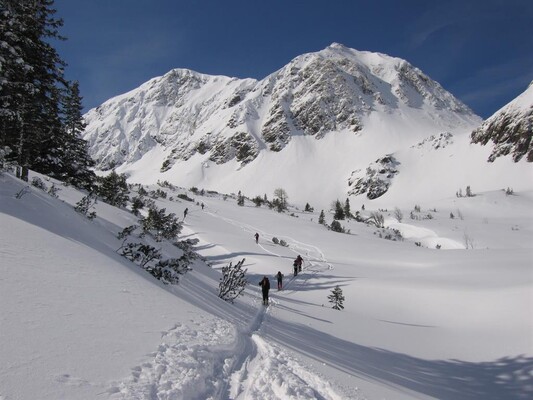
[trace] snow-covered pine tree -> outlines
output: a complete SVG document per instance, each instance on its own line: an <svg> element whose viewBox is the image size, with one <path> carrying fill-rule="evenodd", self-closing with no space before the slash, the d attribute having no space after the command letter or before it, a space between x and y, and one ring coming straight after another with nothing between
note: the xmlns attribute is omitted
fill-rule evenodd
<svg viewBox="0 0 533 400"><path fill-rule="evenodd" d="M329 302L333 304L332 308L337 310L341 310L344 309L343 303L345 299L341 288L337 285L332 291L330 295L328 297Z"/></svg>
<svg viewBox="0 0 533 400"><path fill-rule="evenodd" d="M325 215L323 210L321 210L318 221L319 224L325 225Z"/></svg>
<svg viewBox="0 0 533 400"><path fill-rule="evenodd" d="M344 207L344 211L343 209L346 218L350 218L352 217L350 204L349 199L350 198L346 198L345 204Z"/></svg>
<svg viewBox="0 0 533 400"><path fill-rule="evenodd" d="M89 160L85 148L73 143L67 132L63 109L65 94L68 90L68 82L64 77L65 63L52 45L53 40L61 40L59 29L63 23L62 19L54 17L53 0L34 0L30 1L2 0L0 4L0 36L1 40L0 53L1 66L0 71L0 128L2 132L0 139L0 147L8 146L12 151L8 160L18 164L17 175L27 181L27 172L30 168L42 173L62 179L72 170L72 158L67 157L69 150L76 148ZM79 168L79 159L73 163Z"/></svg>
<svg viewBox="0 0 533 400"><path fill-rule="evenodd" d="M125 207L129 198L129 189L126 180L126 176L123 174L117 174L114 170L111 173L104 177L97 178L97 182L98 184L96 192L101 197L104 202L117 207Z"/></svg>
<svg viewBox="0 0 533 400"><path fill-rule="evenodd" d="M335 205L334 219L337 220L344 220L345 218L345 213L341 203L339 200L336 200Z"/></svg>
<svg viewBox="0 0 533 400"><path fill-rule="evenodd" d="M78 82L67 83L66 94L63 99L63 106L65 137L68 144L65 149L64 160L65 167L62 173L64 180L78 187L84 188L88 190L92 190L95 184L96 176L91 168L95 165L94 161L89 157L87 142L81 138L81 134L86 126L83 117L82 97L80 95Z"/></svg>
<svg viewBox="0 0 533 400"><path fill-rule="evenodd" d="M222 268L222 274L221 281L219 285L219 292L218 297L222 298L222 299L231 303L244 291L247 281L245 274L248 269L242 269L245 260L244 258L233 267L232 263Z"/></svg>

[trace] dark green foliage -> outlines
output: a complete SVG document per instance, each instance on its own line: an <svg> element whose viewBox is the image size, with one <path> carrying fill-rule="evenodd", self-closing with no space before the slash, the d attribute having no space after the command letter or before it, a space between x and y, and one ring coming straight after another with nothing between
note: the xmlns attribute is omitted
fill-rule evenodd
<svg viewBox="0 0 533 400"><path fill-rule="evenodd" d="M91 210L97 202L96 194L95 196L94 193L89 193L87 196L83 197L80 201L76 203L75 210L80 213L87 217L87 218L93 220L96 216L96 212Z"/></svg>
<svg viewBox="0 0 533 400"><path fill-rule="evenodd" d="M177 197L183 200L190 201L190 202L194 202L194 199L191 198L186 195L188 194L181 194L181 193L177 195Z"/></svg>
<svg viewBox="0 0 533 400"><path fill-rule="evenodd" d="M240 190L237 198L237 204L240 206L244 206L245 202L245 196L241 194Z"/></svg>
<svg viewBox="0 0 533 400"><path fill-rule="evenodd" d="M31 183L31 185L40 189L40 190L47 191L47 188L44 182L43 182L41 178L37 177L33 177Z"/></svg>
<svg viewBox="0 0 533 400"><path fill-rule="evenodd" d="M335 204L334 219L337 220L344 220L345 218L345 214L344 209L342 205L339 200L336 200Z"/></svg>
<svg viewBox="0 0 533 400"><path fill-rule="evenodd" d="M314 210L315 209L308 204L310 203L306 203L304 211L309 212L313 212Z"/></svg>
<svg viewBox="0 0 533 400"><path fill-rule="evenodd" d="M0 148L8 146L13 150L7 159L19 166L17 175L25 180L28 168L69 182L77 186L90 189L94 175L89 169L93 163L87 153L86 144L79 136L81 121L81 100L77 84L68 82L64 76L65 64L51 43L55 40L63 39L59 34L59 29L63 23L61 19L56 18L52 0L21 1L17 0L1 0L0 5L0 121Z"/></svg>
<svg viewBox="0 0 533 400"><path fill-rule="evenodd" d="M117 207L124 207L127 205L129 190L126 180L126 176L123 174L117 174L114 170L111 173L104 177L97 177L97 185L96 192L104 202Z"/></svg>
<svg viewBox="0 0 533 400"><path fill-rule="evenodd" d="M345 218L352 218L350 203L348 198L346 198L346 199L343 211L344 211Z"/></svg>
<svg viewBox="0 0 533 400"><path fill-rule="evenodd" d="M231 303L243 292L247 284L247 280L245 274L248 269L243 269L243 266L245 259L243 259L234 266L232 266L232 263L222 268L222 276L220 280L218 297Z"/></svg>
<svg viewBox="0 0 533 400"><path fill-rule="evenodd" d="M161 257L160 251L154 247L150 245L142 243L133 243L124 243L119 249L121 255L126 258L133 262L137 263L143 268L150 262L155 260L159 260Z"/></svg>
<svg viewBox="0 0 533 400"><path fill-rule="evenodd" d="M323 210L321 210L318 221L319 224L325 225L325 215Z"/></svg>
<svg viewBox="0 0 533 400"><path fill-rule="evenodd" d="M342 226L339 221L335 220L333 220L330 227L331 230L337 232L341 233L345 233L345 229Z"/></svg>
<svg viewBox="0 0 533 400"><path fill-rule="evenodd" d="M181 231L182 227L182 223L177 219L174 213L167 214L165 213L166 209L158 209L155 207L149 207L147 218L142 218L141 221L143 232L151 234L155 239L157 241L161 241L162 239L175 240L177 236Z"/></svg>
<svg viewBox="0 0 533 400"><path fill-rule="evenodd" d="M120 255L137 264L157 279L166 284L178 284L180 276L189 271L191 262L199 256L192 250L192 246L198 242L194 240L188 240L183 242L173 243L184 252L179 258L174 258L164 259L160 251L154 247L143 242L127 242L133 235L138 226L132 225L125 228L117 234L117 238L123 240L121 245L117 251ZM138 238L142 238L142 233Z"/></svg>
<svg viewBox="0 0 533 400"><path fill-rule="evenodd" d="M132 198L131 205L131 210L134 215L138 216L139 214L139 210L143 209L145 205L144 199L140 196L136 196Z"/></svg>
<svg viewBox="0 0 533 400"><path fill-rule="evenodd" d="M341 310L344 309L343 303L345 299L343 295L342 289L337 285L332 291L331 293L328 297L329 302L333 304L332 308L337 310Z"/></svg>
<svg viewBox="0 0 533 400"><path fill-rule="evenodd" d="M253 198L252 201L256 206L256 207L260 207L265 201L261 196L257 196Z"/></svg>

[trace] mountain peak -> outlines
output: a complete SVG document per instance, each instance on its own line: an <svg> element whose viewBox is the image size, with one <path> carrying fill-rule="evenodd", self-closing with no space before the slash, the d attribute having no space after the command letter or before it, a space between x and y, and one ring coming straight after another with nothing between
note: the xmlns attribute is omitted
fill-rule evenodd
<svg viewBox="0 0 533 400"><path fill-rule="evenodd" d="M199 170L206 180L215 179L213 173L223 163L230 169L233 164L244 171L250 163L291 153L284 150L306 143L313 148L324 139L324 149L331 145L329 137L341 137L349 144L330 151L351 154L359 152L357 137L364 137L369 140L379 137L381 142L391 144L386 151L396 151L392 144L402 142L411 144L444 131L471 130L482 122L468 108L435 82L405 61L382 54L351 49L339 43L333 43L324 50L299 56L261 81L206 75L186 69L174 69L162 77L153 79L125 96L107 101L106 106L85 115L87 126L83 137L89 142L90 153L101 170L119 167L124 171L138 163L155 174L178 174L178 170L190 177L193 186ZM349 175L354 170L351 166L339 172L339 176ZM372 155L374 159L382 155L381 151Z"/></svg>

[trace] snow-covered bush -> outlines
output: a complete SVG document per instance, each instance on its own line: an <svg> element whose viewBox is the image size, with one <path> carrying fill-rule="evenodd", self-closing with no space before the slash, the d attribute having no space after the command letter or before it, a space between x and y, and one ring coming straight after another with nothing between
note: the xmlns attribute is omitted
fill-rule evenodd
<svg viewBox="0 0 533 400"><path fill-rule="evenodd" d="M98 196L100 196L103 201L111 205L118 207L125 207L129 198L129 188L127 183L125 174L117 174L114 170L111 173L104 177L97 178L97 187L96 192Z"/></svg>
<svg viewBox="0 0 533 400"><path fill-rule="evenodd" d="M232 266L232 263L222 268L222 276L220 280L218 297L231 303L243 292L247 284L246 273L247 269L243 269L243 266L245 259L243 259L234 266Z"/></svg>
<svg viewBox="0 0 533 400"><path fill-rule="evenodd" d="M77 212L82 214L91 220L96 217L96 213L94 210L94 206L97 202L97 198L93 193L89 193L88 195L83 197L80 201L77 202L74 208ZM90 210L93 209L93 211Z"/></svg>
<svg viewBox="0 0 533 400"><path fill-rule="evenodd" d="M42 180L40 177L33 177L31 181L31 185L41 190L46 191L47 191L47 189L46 185Z"/></svg>
<svg viewBox="0 0 533 400"><path fill-rule="evenodd" d="M273 243L278 244L280 243L278 238L277 237L273 237L272 239Z"/></svg>
<svg viewBox="0 0 533 400"><path fill-rule="evenodd" d="M335 220L333 220L331 224L330 228L332 231L342 233L346 233L345 228L341 225L339 221Z"/></svg>
<svg viewBox="0 0 533 400"><path fill-rule="evenodd" d="M54 184L56 183L51 183L53 184L49 187L48 192L49 195L55 198L58 198L58 193L61 189Z"/></svg>
<svg viewBox="0 0 533 400"><path fill-rule="evenodd" d="M376 234L381 238L394 241L402 241L403 237L401 233L398 229L383 228L374 233L375 234Z"/></svg>
<svg viewBox="0 0 533 400"><path fill-rule="evenodd" d="M154 237L156 241L160 241L163 239L174 240L181 231L182 227L182 223L177 218L174 213L167 214L165 213L166 209L158 209L155 207L150 207L148 211L148 215L140 220L142 228L145 233L148 233Z"/></svg>

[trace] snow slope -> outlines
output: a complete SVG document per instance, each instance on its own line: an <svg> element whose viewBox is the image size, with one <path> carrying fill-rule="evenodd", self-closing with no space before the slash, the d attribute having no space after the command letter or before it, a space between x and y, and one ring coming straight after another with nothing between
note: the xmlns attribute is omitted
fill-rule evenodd
<svg viewBox="0 0 533 400"><path fill-rule="evenodd" d="M207 207L180 200L157 200L158 205L180 216L186 207L190 208L181 238L200 238L197 249L212 267L198 261L176 286L164 286L114 252L120 244L115 234L135 221L133 215L98 202L96 219L89 222L71 208L84 194L63 186L58 200L32 187L19 200L14 197L25 185L7 174L0 175L0 399L29 399L413 399L527 399L533 397L533 191L518 191L508 196L502 191L477 192L475 197L424 199L418 219L409 218L412 207L402 209L405 218L399 223L393 216L391 205L385 215L385 225L402 231L405 241L382 240L378 229L352 221L341 221L351 234L337 234L316 223L319 212L305 213L292 208L293 216L254 206L250 201L240 208L232 196L187 194ZM220 267L244 258L250 285L233 306L216 297ZM278 269L285 274L284 291L271 290L270 307L262 307L258 283L264 274L273 278ZM326 298L338 284L346 297L343 311L332 310ZM303 273L292 278L291 262L298 253L305 259ZM273 236L286 241L288 248L273 244ZM367 206L364 215L376 210ZM258 245L252 236L260 233Z"/></svg>

